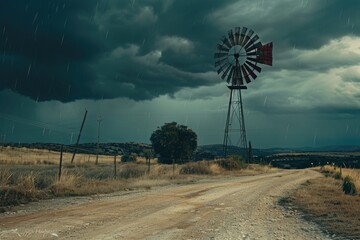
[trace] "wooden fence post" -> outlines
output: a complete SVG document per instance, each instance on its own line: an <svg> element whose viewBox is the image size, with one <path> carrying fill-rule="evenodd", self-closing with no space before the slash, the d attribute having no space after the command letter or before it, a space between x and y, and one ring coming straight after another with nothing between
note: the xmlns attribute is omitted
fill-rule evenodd
<svg viewBox="0 0 360 240"><path fill-rule="evenodd" d="M116 155L114 155L114 176L115 180L117 177L116 164Z"/></svg>
<svg viewBox="0 0 360 240"><path fill-rule="evenodd" d="M58 179L60 182L62 171L62 167L63 153L63 145L61 145L60 150L60 155L59 168L58 175Z"/></svg>

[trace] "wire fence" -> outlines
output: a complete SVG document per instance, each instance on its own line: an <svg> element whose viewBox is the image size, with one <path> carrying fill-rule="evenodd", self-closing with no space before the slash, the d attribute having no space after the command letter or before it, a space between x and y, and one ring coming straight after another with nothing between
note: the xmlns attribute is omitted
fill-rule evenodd
<svg viewBox="0 0 360 240"><path fill-rule="evenodd" d="M58 151L43 149L35 149L23 147L5 146L0 146L0 163L17 164L27 164L31 165L40 164L56 164L59 162L60 154L60 146ZM65 146L63 153L63 159L64 163L71 162L74 151L77 149L77 153L74 159L74 164L87 163L95 163L97 156L94 152L88 149L82 148L76 148L72 146ZM115 154L109 155L98 155L98 162L101 163L106 163L111 162L114 156L119 156L123 155L115 153Z"/></svg>

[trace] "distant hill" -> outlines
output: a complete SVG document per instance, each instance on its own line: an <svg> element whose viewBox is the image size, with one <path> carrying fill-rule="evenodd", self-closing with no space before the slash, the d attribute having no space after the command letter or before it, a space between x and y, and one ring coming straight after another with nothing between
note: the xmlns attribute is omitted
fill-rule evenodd
<svg viewBox="0 0 360 240"><path fill-rule="evenodd" d="M334 146L311 147L288 148L271 148L263 149L253 148L253 155L260 156L269 156L274 154L285 153L290 153L313 152L360 152L360 145L332 145ZM198 147L198 151L204 151L209 152L217 156L223 156L223 144L214 144L212 145L204 145ZM234 146L228 146L228 155L237 155L242 153L242 148Z"/></svg>
<svg viewBox="0 0 360 240"><path fill-rule="evenodd" d="M294 151L301 152L359 152L360 150L360 145L332 145L330 146L314 147L310 147L294 148Z"/></svg>
<svg viewBox="0 0 360 240"><path fill-rule="evenodd" d="M119 155L126 154L135 153L141 156L146 149L151 149L151 145L142 143L127 142L129 143L99 143L99 154L104 155ZM45 149L53 151L60 151L61 145L63 144L51 143L8 143L4 146L17 147L23 147L35 149ZM92 154L97 154L97 143L82 143L78 145L77 153ZM63 152L73 152L75 148L75 145L63 145Z"/></svg>

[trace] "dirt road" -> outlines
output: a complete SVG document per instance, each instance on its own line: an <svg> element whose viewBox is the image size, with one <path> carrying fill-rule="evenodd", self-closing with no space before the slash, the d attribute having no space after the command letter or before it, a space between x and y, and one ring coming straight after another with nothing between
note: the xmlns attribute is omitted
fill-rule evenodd
<svg viewBox="0 0 360 240"><path fill-rule="evenodd" d="M133 191L93 197L49 200L24 206L17 213L0 215L0 239L148 239L330 239L314 225L304 221L296 211L285 210L277 204L278 199L307 180L320 175L310 170L290 170L254 176L235 177L204 181L188 185L183 185L160 187L145 191Z"/></svg>

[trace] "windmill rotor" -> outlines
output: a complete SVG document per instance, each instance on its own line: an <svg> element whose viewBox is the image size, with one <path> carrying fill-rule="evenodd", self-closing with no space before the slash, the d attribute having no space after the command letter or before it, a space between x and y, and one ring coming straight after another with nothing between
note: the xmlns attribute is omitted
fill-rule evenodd
<svg viewBox="0 0 360 240"><path fill-rule="evenodd" d="M257 78L257 74L254 72L260 73L261 69L260 64L272 66L272 59L273 43L271 42L263 45L260 41L258 35L251 29L244 27L237 27L234 29L230 29L227 34L222 37L220 42L216 46L217 51L214 55L215 63L215 67L219 75L221 74L222 79L232 86L241 86L249 83Z"/></svg>

